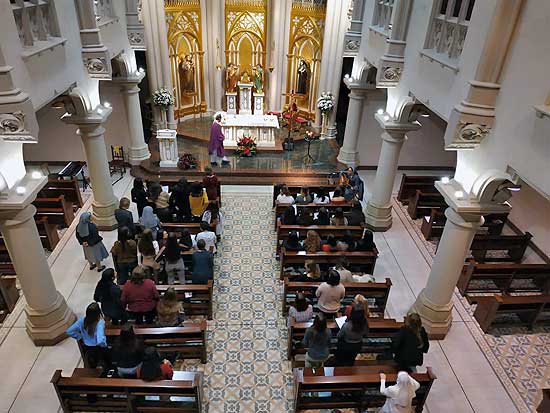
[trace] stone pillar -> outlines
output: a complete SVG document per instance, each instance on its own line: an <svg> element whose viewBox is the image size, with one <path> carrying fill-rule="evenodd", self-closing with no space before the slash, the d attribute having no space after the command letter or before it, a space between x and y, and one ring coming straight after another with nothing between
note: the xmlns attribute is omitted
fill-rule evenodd
<svg viewBox="0 0 550 413"><path fill-rule="evenodd" d="M282 93L286 88L287 58L289 43L289 30L281 30L282 27L288 28L290 24L290 17L292 6L292 0L270 0L269 5L270 12L268 21L270 25L269 30L268 64L269 68L269 73L266 72L268 80L267 96L266 97L268 111L281 111L284 104Z"/></svg>
<svg viewBox="0 0 550 413"><path fill-rule="evenodd" d="M53 345L66 338L65 330L74 322L76 318L63 297L56 289L40 239L34 219L36 209L31 203L19 210L6 210L0 211L0 228L7 248L14 265L21 287L27 303L25 310L27 315L26 328L29 335L35 344L40 346Z"/></svg>
<svg viewBox="0 0 550 413"><path fill-rule="evenodd" d="M390 228L392 224L392 217L391 196L395 179L401 149L406 138L406 132L417 130L422 126L415 120L408 123L408 111L403 120L407 123L401 122L400 119L391 118L388 114L376 114L375 117L384 130L381 137L383 139L375 180L374 189L372 195L367 204L365 212L367 226L372 229L378 231L384 231Z"/></svg>
<svg viewBox="0 0 550 413"><path fill-rule="evenodd" d="M451 208L447 208L445 215L447 219L444 230L438 245L437 253L434 259L426 287L420 292L412 309L421 316L423 323L431 338L438 339L444 338L451 325L452 317L452 295L460 275L472 241L478 229L483 223L483 217L478 214L460 214Z"/></svg>
<svg viewBox="0 0 550 413"><path fill-rule="evenodd" d="M346 128L344 138L343 145L340 149L337 159L340 162L348 166L355 167L358 162L358 152L357 148L361 124L364 105L368 89L359 84L353 83L352 78L347 78L344 80L350 91L350 99L346 123Z"/></svg>
<svg viewBox="0 0 550 413"><path fill-rule="evenodd" d="M138 84L143 78L145 74L137 72L135 78L115 79L112 80L121 84L121 92L123 93L127 116L127 120L129 129L130 146L129 157L129 161L131 165L139 165L141 161L149 159L151 155L148 146L145 142L144 138L141 113Z"/></svg>

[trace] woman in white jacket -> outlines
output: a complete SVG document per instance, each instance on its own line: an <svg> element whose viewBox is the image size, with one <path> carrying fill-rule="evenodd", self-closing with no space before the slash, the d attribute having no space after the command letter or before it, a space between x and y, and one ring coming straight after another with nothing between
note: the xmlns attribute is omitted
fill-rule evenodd
<svg viewBox="0 0 550 413"><path fill-rule="evenodd" d="M380 373L381 384L380 387L380 392L387 397L386 401L380 411L383 413L413 413L412 401L420 385L416 380L409 376L408 372L400 371L397 376L397 384L392 386L387 387L385 386L386 376L384 373Z"/></svg>

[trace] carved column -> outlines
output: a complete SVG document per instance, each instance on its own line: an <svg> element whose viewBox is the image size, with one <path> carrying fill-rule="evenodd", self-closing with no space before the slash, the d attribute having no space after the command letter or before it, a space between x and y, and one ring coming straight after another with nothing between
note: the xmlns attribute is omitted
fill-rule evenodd
<svg viewBox="0 0 550 413"><path fill-rule="evenodd" d="M466 99L454 107L451 113L445 135L445 144L447 150L471 149L477 147L489 132L495 121L495 107L500 89L500 80L507 53L510 47L518 18L524 3L523 0L510 0L497 2L485 41L484 47L477 68L475 78L469 82L468 93Z"/></svg>
<svg viewBox="0 0 550 413"><path fill-rule="evenodd" d="M345 54L348 56L357 56L360 47L363 27L363 23L364 5L365 0L353 0L351 6L351 21L347 32L345 38Z"/></svg>

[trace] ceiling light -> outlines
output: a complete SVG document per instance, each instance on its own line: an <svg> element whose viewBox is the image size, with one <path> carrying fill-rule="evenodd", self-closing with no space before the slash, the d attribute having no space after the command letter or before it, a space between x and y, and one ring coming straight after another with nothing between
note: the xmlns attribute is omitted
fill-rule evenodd
<svg viewBox="0 0 550 413"><path fill-rule="evenodd" d="M447 176L443 177L442 176L441 182L444 184L448 184L450 180L451 179Z"/></svg>
<svg viewBox="0 0 550 413"><path fill-rule="evenodd" d="M387 122L388 121L390 120L390 116L389 115L385 115L383 118L383 120Z"/></svg>
<svg viewBox="0 0 550 413"><path fill-rule="evenodd" d="M18 195L22 195L26 193L26 188L22 186L18 186L17 188L16 186L16 192Z"/></svg>
<svg viewBox="0 0 550 413"><path fill-rule="evenodd" d="M381 115L385 112L384 111L382 108L379 108L377 111L378 114Z"/></svg>
<svg viewBox="0 0 550 413"><path fill-rule="evenodd" d="M39 171L33 171L31 175L33 179L39 179L43 177L42 173Z"/></svg>
<svg viewBox="0 0 550 413"><path fill-rule="evenodd" d="M464 192L462 191L455 191L454 196L458 199L462 199L464 196Z"/></svg>
<svg viewBox="0 0 550 413"><path fill-rule="evenodd" d="M110 108L111 106L112 105L108 102L104 102L103 105L105 108Z"/></svg>

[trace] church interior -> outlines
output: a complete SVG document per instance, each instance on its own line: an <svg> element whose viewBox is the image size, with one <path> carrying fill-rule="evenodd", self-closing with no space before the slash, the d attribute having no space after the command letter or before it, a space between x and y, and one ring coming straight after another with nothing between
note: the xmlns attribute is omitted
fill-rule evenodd
<svg viewBox="0 0 550 413"><path fill-rule="evenodd" d="M541 0L0 0L0 413L144 412L251 413L319 412L550 413L550 28L550 1Z"/></svg>

